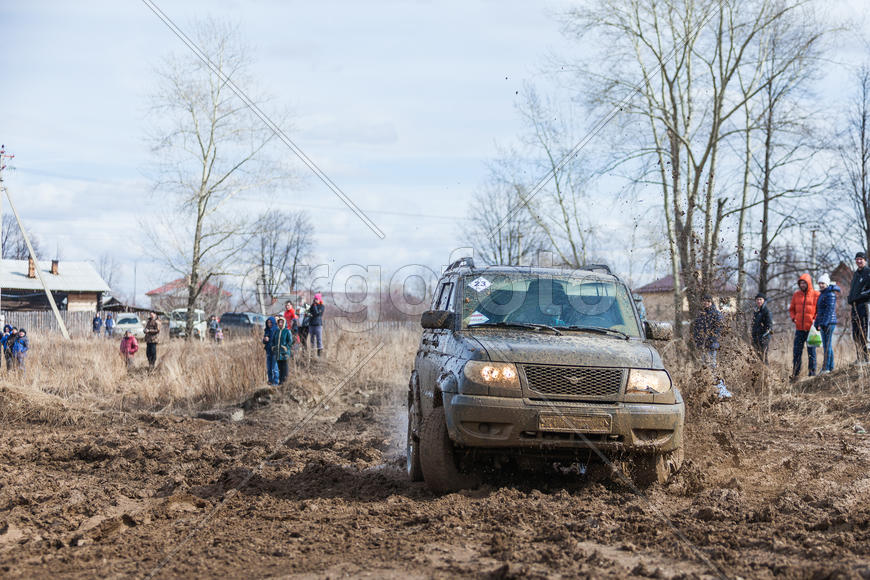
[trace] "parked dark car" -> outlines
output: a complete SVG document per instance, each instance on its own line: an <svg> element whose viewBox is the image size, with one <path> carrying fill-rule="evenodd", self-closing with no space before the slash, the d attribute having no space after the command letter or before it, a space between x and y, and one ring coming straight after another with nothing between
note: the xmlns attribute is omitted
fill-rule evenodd
<svg viewBox="0 0 870 580"><path fill-rule="evenodd" d="M597 266L573 270L500 266L476 268L471 259L462 259L447 269L436 287L431 308L421 316L423 332L410 381L408 399L407 471L412 480L424 480L434 491L445 492L472 485L480 463L487 458L496 465L537 459L539 464L610 460L624 464L639 486L665 482L683 461L684 403L652 341L671 339L671 325L641 320L627 285L606 267Z"/></svg>
<svg viewBox="0 0 870 580"><path fill-rule="evenodd" d="M238 337L245 337L251 335L257 335L262 333L265 323L266 317L258 313L248 312L225 312L219 318L219 322L225 338Z"/></svg>

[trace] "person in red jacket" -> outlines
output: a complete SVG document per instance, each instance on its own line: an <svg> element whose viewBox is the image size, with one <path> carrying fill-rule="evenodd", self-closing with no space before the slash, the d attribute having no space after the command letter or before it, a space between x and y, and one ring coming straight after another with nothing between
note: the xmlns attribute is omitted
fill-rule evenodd
<svg viewBox="0 0 870 580"><path fill-rule="evenodd" d="M292 302L288 301L285 304L285 310L283 316L285 319L288 329L292 325L292 321L298 318L294 308Z"/></svg>
<svg viewBox="0 0 870 580"><path fill-rule="evenodd" d="M790 379L795 380L800 375L802 363L802 352L815 318L818 293L813 287L812 278L809 273L803 273L798 280L798 290L793 294L789 309L790 316L795 325L795 334L793 348L793 371ZM816 372L816 347L807 345L809 376L814 376Z"/></svg>
<svg viewBox="0 0 870 580"><path fill-rule="evenodd" d="M137 339L133 336L132 332L128 330L122 339L120 345L120 355L125 360L128 371L133 365L133 358L139 348Z"/></svg>

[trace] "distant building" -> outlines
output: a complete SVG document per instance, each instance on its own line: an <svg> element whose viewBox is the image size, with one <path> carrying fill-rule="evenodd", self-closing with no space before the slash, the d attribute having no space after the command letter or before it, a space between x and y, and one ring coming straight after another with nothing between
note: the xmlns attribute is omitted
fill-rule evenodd
<svg viewBox="0 0 870 580"><path fill-rule="evenodd" d="M634 290L633 293L642 296L646 310L646 317L650 320L672 320L674 316L674 301L673 297L674 285L674 279L672 275L668 275ZM737 286L727 283L715 283L711 293L718 308L726 310L736 310L736 305ZM690 310L687 297L683 295L683 314L688 314Z"/></svg>
<svg viewBox="0 0 870 580"><path fill-rule="evenodd" d="M160 312L170 312L175 309L187 307L188 297L188 282L186 278L179 278L147 292L146 296L150 298L151 309ZM208 314L219 314L227 310L232 294L220 286L209 283L205 283L202 288L197 301L198 306Z"/></svg>
<svg viewBox="0 0 870 580"><path fill-rule="evenodd" d="M89 262L57 261L40 261L35 265L32 260L9 260L3 259L0 268L0 302L3 310L36 311L50 309L50 305L36 271L38 266L59 309L74 312L98 311L102 294L110 291L109 287Z"/></svg>

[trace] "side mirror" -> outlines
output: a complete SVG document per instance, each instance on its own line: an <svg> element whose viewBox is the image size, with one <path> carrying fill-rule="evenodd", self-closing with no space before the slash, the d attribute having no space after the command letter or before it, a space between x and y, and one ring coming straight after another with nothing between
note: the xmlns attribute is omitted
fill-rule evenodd
<svg viewBox="0 0 870 580"><path fill-rule="evenodd" d="M668 341L672 339L673 333L673 327L671 323L667 322L644 321L644 329L647 338L653 340Z"/></svg>
<svg viewBox="0 0 870 580"><path fill-rule="evenodd" d="M421 317L421 326L425 329L453 329L455 318L455 314L452 312L444 310L434 310L424 312Z"/></svg>

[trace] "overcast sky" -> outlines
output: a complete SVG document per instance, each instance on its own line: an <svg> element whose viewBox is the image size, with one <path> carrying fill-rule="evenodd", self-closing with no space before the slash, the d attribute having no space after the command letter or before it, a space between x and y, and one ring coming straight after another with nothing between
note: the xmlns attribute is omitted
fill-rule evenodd
<svg viewBox="0 0 870 580"><path fill-rule="evenodd" d="M443 265L450 251L460 245L458 233L470 195L486 174L486 161L496 154L496 144L511 144L521 127L513 106L525 80L547 85L541 69L545 54L578 50L562 38L554 15L570 3L566 0L537 2L515 0L419 1L262 1L160 2L155 3L183 30L197 17L210 16L236 22L256 61L254 75L259 88L275 97L270 106L293 111L293 125L287 133L350 196L387 235L381 241L310 172L299 188L273 194L272 207L308 209L316 226L316 263L381 265L387 271L406 264ZM58 252L63 260L98 260L101 254L111 253L121 265L118 280L125 294L133 291L133 263L137 263L137 296L174 277L148 258L140 225L155 210L148 180L147 108L161 56L187 49L142 1L126 0L107 2L3 2L0 6L0 36L3 40L0 74L0 140L15 157L6 182L25 221L52 258ZM856 63L864 56L855 44L846 43L835 56L837 62ZM856 0L838 4L854 21L862 21L867 2ZM826 82L832 94L844 92L842 74ZM632 223L631 212L625 212L626 227Z"/></svg>

